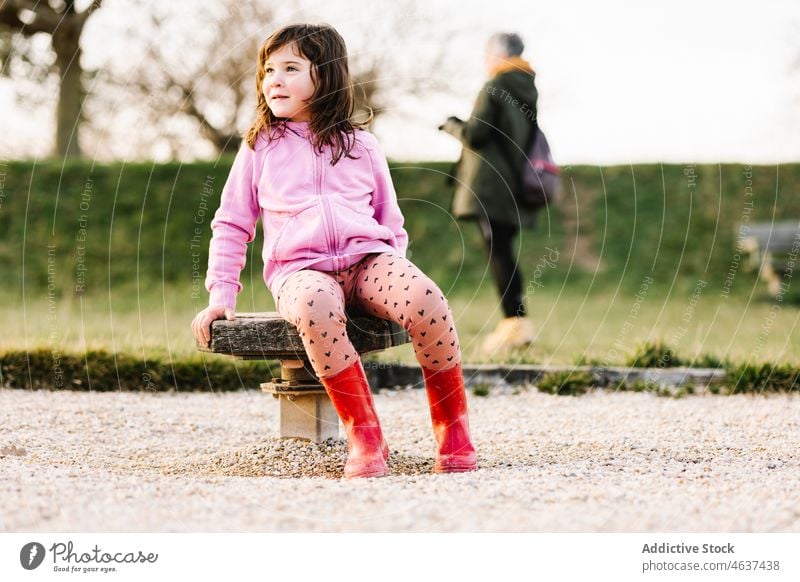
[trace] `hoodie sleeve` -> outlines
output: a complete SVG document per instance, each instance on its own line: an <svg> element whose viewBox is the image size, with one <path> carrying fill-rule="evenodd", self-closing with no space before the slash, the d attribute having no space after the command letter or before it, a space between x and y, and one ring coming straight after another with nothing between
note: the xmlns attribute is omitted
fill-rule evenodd
<svg viewBox="0 0 800 582"><path fill-rule="evenodd" d="M255 152L244 142L235 159L231 170L222 192L220 205L211 223L212 235L209 251L209 263L205 285L210 294L209 305L235 308L236 298L242 287L239 281L241 271L245 265L247 244L254 240L259 211L254 175L254 162Z"/></svg>
<svg viewBox="0 0 800 582"><path fill-rule="evenodd" d="M491 96L497 92L497 88L490 84L485 84L477 98L472 111L468 120L460 123L446 124L444 129L459 140L464 145L471 149L477 149L484 145L491 136L496 124L496 118L495 105Z"/></svg>
<svg viewBox="0 0 800 582"><path fill-rule="evenodd" d="M373 137L371 147L367 148L372 166L372 170L375 182L375 188L373 192L371 204L375 211L374 217L380 224L389 228L395 236L397 252L405 258L408 242L408 235L403 226L404 218L398 204L396 195L386 159L380 146Z"/></svg>

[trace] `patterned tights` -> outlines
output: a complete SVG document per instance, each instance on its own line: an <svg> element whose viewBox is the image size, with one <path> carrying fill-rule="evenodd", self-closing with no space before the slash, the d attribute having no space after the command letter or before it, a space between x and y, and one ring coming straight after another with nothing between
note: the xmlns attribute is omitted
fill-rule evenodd
<svg viewBox="0 0 800 582"><path fill-rule="evenodd" d="M336 272L304 270L291 275L281 288L278 297L278 310L282 317L297 327L312 365L320 378L332 376L353 364L360 357L345 333L346 320L345 307L356 307L368 314L399 323L408 333L412 341L416 357L421 366L433 371L448 369L461 362L461 352L451 310L439 287L410 261L390 253L369 255L347 270Z"/></svg>

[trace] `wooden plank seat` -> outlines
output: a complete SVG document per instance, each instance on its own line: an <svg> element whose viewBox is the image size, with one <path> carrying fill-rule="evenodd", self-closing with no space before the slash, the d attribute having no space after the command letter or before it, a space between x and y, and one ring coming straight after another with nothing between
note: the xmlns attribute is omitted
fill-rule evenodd
<svg viewBox="0 0 800 582"><path fill-rule="evenodd" d="M737 242L739 248L748 254L748 266L752 269L758 271L762 279L767 282L769 291L773 296L781 295L782 281L786 275L790 276L798 265L798 258L800 258L800 220L789 221L756 223L747 223L740 225Z"/></svg>
<svg viewBox="0 0 800 582"><path fill-rule="evenodd" d="M309 361L297 329L275 312L257 312L253 313L236 313L235 321L217 320L211 324L211 341L209 346L197 345L201 351L232 356L241 359L280 360L281 376L261 384L262 390L273 395L280 402L280 436L306 439L316 442L339 437L339 418ZM404 329L396 323L360 314L348 314L347 333L356 350L361 354L384 350L410 341Z"/></svg>

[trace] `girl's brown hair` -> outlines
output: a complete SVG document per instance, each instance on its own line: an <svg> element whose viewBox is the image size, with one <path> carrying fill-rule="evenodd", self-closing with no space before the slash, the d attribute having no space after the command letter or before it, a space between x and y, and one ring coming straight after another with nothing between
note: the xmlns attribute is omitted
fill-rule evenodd
<svg viewBox="0 0 800 582"><path fill-rule="evenodd" d="M314 147L321 153L325 145L332 146L332 165L344 156L349 156L355 142L355 129L362 126L351 119L354 111L354 92L349 70L345 42L336 30L328 25L297 24L283 27L267 38L259 51L256 76L257 102L257 116L255 122L245 135L245 139L250 148L254 149L259 134L265 129L270 139L282 136L286 128L284 119L275 117L269 108L262 90L262 84L265 77L265 63L272 52L293 42L300 54L311 62L311 75L315 88L309 103L310 115L309 129Z"/></svg>

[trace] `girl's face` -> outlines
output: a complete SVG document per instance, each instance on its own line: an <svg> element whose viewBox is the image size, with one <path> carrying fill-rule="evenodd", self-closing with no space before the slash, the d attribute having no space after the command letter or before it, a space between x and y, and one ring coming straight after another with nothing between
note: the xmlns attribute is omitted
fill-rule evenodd
<svg viewBox="0 0 800 582"><path fill-rule="evenodd" d="M261 88L268 106L275 117L287 119L293 121L310 121L310 110L308 102L313 95L315 87L311 75L312 64L308 59L302 56L296 48L295 43L289 43L270 53L264 65L265 75Z"/></svg>

